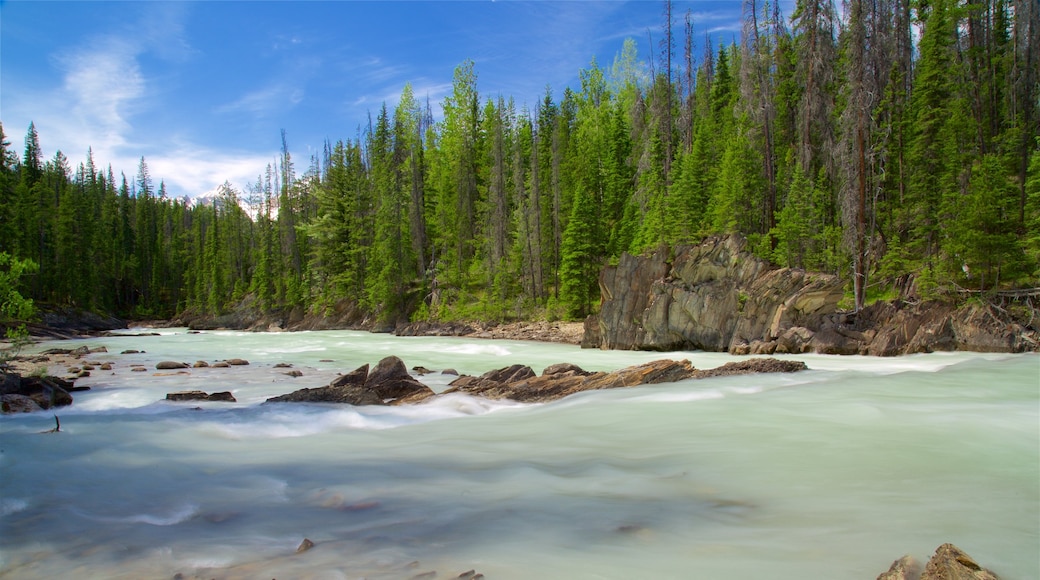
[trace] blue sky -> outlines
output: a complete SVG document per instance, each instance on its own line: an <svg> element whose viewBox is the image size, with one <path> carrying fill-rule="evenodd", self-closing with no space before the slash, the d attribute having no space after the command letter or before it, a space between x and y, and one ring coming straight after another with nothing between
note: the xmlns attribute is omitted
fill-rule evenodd
<svg viewBox="0 0 1040 580"><path fill-rule="evenodd" d="M450 90L454 68L467 59L474 60L481 97L513 96L518 106L535 105L549 85L558 99L565 87L578 87L579 72L594 58L607 71L628 36L636 40L643 60L651 53L648 33L660 39L663 3L656 1L543 1L249 2L53 2L0 0L0 121L13 149L21 156L29 122L34 121L46 160L59 149L77 166L92 146L96 163L133 178L144 155L154 182L164 181L171 196L198 196L228 180L240 189L253 182L280 149L283 128L298 168L305 168L326 140L350 139L385 102L392 110L404 85L410 82L418 99L429 98L436 112ZM706 34L728 43L740 33L740 0L674 2L678 36L686 9L692 11L698 45Z"/></svg>

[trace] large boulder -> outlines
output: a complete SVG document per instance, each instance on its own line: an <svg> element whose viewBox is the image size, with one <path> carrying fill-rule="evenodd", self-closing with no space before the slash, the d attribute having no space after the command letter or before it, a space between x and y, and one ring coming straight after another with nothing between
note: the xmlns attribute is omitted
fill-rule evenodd
<svg viewBox="0 0 1040 580"><path fill-rule="evenodd" d="M15 394L4 394L0 396L0 412L7 414L10 413L26 413L44 410L31 398L23 395Z"/></svg>
<svg viewBox="0 0 1040 580"><path fill-rule="evenodd" d="M433 391L410 375L406 366L402 360L394 355L383 359L371 371L365 381L365 388L375 393L383 400L389 400L405 398Z"/></svg>
<svg viewBox="0 0 1040 580"><path fill-rule="evenodd" d="M410 376L402 360L395 356L383 358L370 373L368 364L353 371L339 376L327 386L301 389L288 394L268 399L267 402L317 402L340 403L355 405L374 405L397 404L404 402L416 402L434 394L432 389Z"/></svg>
<svg viewBox="0 0 1040 580"><path fill-rule="evenodd" d="M49 409L53 407L67 406L72 404L73 399L69 392L73 387L72 382L56 377L47 376L43 377L30 376L23 377L13 373L3 373L0 377L0 395L17 395L29 398L42 409ZM8 406L17 403L20 410L25 410L21 400L16 398L7 399Z"/></svg>

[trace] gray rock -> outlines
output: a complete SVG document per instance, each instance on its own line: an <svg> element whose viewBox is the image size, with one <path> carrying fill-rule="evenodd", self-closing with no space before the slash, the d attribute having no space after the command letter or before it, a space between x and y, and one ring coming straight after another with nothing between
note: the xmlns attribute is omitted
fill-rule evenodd
<svg viewBox="0 0 1040 580"><path fill-rule="evenodd" d="M843 294L843 282L836 277L793 269L778 269L744 251L746 240L735 236L707 238L698 246L676 248L672 262L661 252L638 258L625 254L620 258L618 266L605 268L600 277L603 301L600 313L587 320L582 347L658 350L686 350L695 349L713 351L743 350L755 341L772 342L793 327L813 328L823 316L833 313ZM806 337L803 331L790 335L780 348L789 352L805 350Z"/></svg>
<svg viewBox="0 0 1040 580"><path fill-rule="evenodd" d="M31 399L42 409L49 409L53 407L67 406L73 404L73 399L69 392L73 387L73 383L53 376L40 377L30 376L24 377L11 373L2 373L0 377L0 395L19 395Z"/></svg>
<svg viewBox="0 0 1040 580"><path fill-rule="evenodd" d="M158 370L171 370L189 368L188 364L182 362L172 361L161 361L157 363L155 368Z"/></svg>
<svg viewBox="0 0 1040 580"><path fill-rule="evenodd" d="M209 401L232 402L237 402L231 393L227 391L208 394L202 391L193 390L195 391L183 391L166 394L166 400L175 401Z"/></svg>
<svg viewBox="0 0 1040 580"><path fill-rule="evenodd" d="M13 394L4 394L0 396L0 412L5 413L27 413L32 412L41 411L44 409L31 398L25 395Z"/></svg>

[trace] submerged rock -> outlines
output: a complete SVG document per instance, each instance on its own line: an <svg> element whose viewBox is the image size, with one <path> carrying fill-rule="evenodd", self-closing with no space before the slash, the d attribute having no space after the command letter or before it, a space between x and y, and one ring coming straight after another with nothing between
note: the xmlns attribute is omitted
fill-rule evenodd
<svg viewBox="0 0 1040 580"><path fill-rule="evenodd" d="M174 361L161 361L157 363L155 368L158 370L171 370L189 368L189 365L186 363Z"/></svg>

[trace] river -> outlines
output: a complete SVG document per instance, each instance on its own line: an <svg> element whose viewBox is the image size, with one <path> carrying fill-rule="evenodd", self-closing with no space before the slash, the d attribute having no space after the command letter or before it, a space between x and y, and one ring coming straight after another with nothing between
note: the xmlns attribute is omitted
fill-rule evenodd
<svg viewBox="0 0 1040 580"><path fill-rule="evenodd" d="M409 338L345 331L287 333L189 332L164 328L159 336L120 336L38 344L32 350L105 346L108 351L84 359L116 365L77 382L93 389L76 393L74 406L60 409L61 433L40 434L55 425L52 412L0 417L0 578L22 578L363 578L453 577L472 568L490 580L534 578L871 579L907 552L924 562L941 543L952 542L1007 580L1040 578L1040 356L947 352L888 359L800 355L811 370L789 375L752 375L584 393L552 403L531 406L452 395L411 407L356 407L309 404L262 404L268 397L327 384L335 375L393 354L413 366L475 374L521 362L538 371L552 363L571 362L590 370L609 370L661 358L688 358L700 369L735 360L726 354L594 351L567 345L454 338ZM168 391L232 391L238 403L174 403L163 400ZM233 357L249 359L249 366L155 371L158 360L211 361ZM440 393L453 377L437 372L419 378ZM275 363L290 363L304 375L294 379ZM305 537L315 543L310 551L295 553ZM130 364L145 364L149 372L130 372Z"/></svg>

